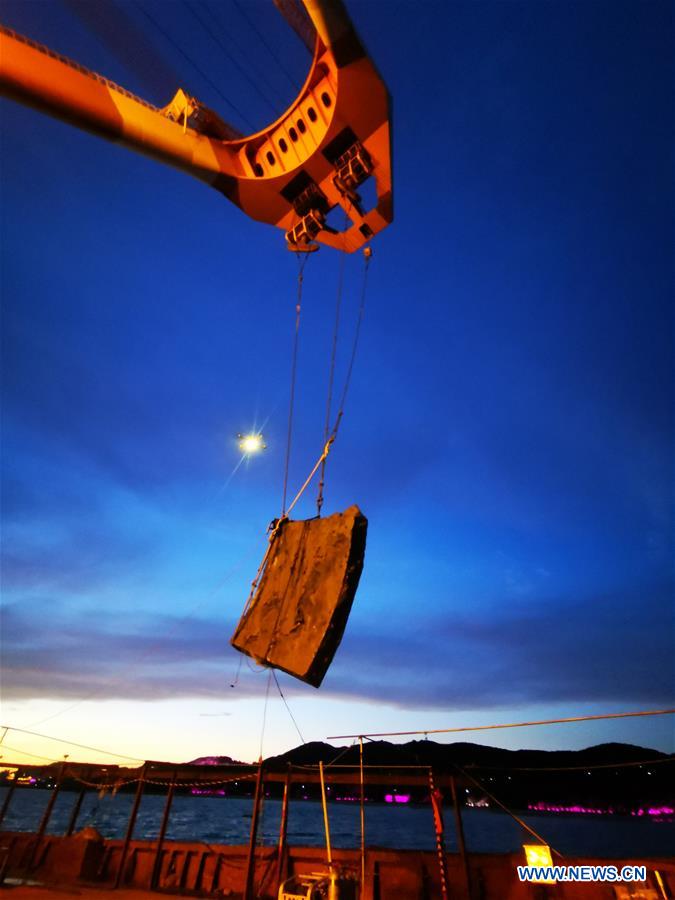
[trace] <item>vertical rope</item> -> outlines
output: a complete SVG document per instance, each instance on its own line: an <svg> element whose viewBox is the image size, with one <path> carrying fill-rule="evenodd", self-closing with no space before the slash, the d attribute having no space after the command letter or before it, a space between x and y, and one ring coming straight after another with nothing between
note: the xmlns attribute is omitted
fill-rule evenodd
<svg viewBox="0 0 675 900"><path fill-rule="evenodd" d="M282 511L281 518L286 519L288 515L312 480L316 473L323 465L332 445L336 438L344 412L344 408L352 377L358 346L362 322L364 317L367 285L367 276L372 253L368 246L364 251L364 258L365 262L360 304L356 329L348 369L340 400L340 405L333 427L325 444L323 452L317 462L288 509L286 507L288 474L291 440L297 346L297 334L299 327L300 303L300 297L302 285L302 270L299 274L299 293L298 304L296 308L296 338L294 348L291 382L291 398L289 412L289 422ZM322 501L317 500L319 508Z"/></svg>
<svg viewBox="0 0 675 900"><path fill-rule="evenodd" d="M299 335L304 269L308 258L308 254L301 259L298 255L299 263L296 308L295 330L292 357L290 391L286 454L285 461L281 517L285 515L286 509L287 490L292 438L292 432L297 362Z"/></svg>
<svg viewBox="0 0 675 900"><path fill-rule="evenodd" d="M230 684L230 688L235 688L239 682L241 670L243 659L243 654L240 653L237 667L236 672L234 679Z"/></svg>
<svg viewBox="0 0 675 900"><path fill-rule="evenodd" d="M325 834L327 862L331 875L333 871L332 851L331 844L329 821L327 806L326 790L325 783L323 762L320 760L319 765L321 792Z"/></svg>
<svg viewBox="0 0 675 900"><path fill-rule="evenodd" d="M264 705L261 731L260 744L259 758L262 762L263 756L263 747L266 723L267 712L269 696L272 678L272 670L270 667L268 674Z"/></svg>
<svg viewBox="0 0 675 900"><path fill-rule="evenodd" d="M285 706L303 744L307 743L306 742L287 701L283 693L274 669L271 669L272 674L280 696Z"/></svg>
<svg viewBox="0 0 675 900"><path fill-rule="evenodd" d="M361 328L365 312L365 308L367 285L367 279L370 262L372 258L372 250L367 246L364 250L364 260L365 260L361 294L356 330L346 377L340 401L339 411L333 428L332 435L336 436L343 415L346 399L350 385L352 375L357 352Z"/></svg>
<svg viewBox="0 0 675 900"><path fill-rule="evenodd" d="M336 296L335 319L333 333L332 346L327 395L324 435L324 446L329 438L332 401L337 348L339 331L340 315L343 290L346 254L346 238L344 238L340 262ZM320 517L323 503L323 490L325 482L325 470L327 456L322 459L317 498L317 513ZM349 218L345 211L345 235Z"/></svg>

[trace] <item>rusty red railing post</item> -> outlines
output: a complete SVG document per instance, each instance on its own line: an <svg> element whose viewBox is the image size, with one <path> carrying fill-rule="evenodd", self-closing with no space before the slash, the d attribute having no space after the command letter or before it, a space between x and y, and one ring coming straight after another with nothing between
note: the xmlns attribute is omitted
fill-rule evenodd
<svg viewBox="0 0 675 900"><path fill-rule="evenodd" d="M60 764L56 782L40 822L28 860L26 864L26 871L30 872L35 862L38 849L43 838L57 799L61 786L66 766L65 762Z"/></svg>
<svg viewBox="0 0 675 900"><path fill-rule="evenodd" d="M74 804L66 831L64 835L68 837L73 834L86 792L86 788L83 787L80 791L78 796Z"/></svg>
<svg viewBox="0 0 675 900"><path fill-rule="evenodd" d="M254 900L255 855L257 834L262 794L263 776L263 761L261 756L259 761L251 823L250 835L243 900Z"/></svg>
<svg viewBox="0 0 675 900"><path fill-rule="evenodd" d="M436 789L434 781L433 769L429 768L428 774L435 833L436 849L439 866L441 893L442 900L448 900L448 879L447 860L444 842L444 828L442 812L442 795L440 791Z"/></svg>
<svg viewBox="0 0 675 900"><path fill-rule="evenodd" d="M462 861L464 876L467 900L472 900L472 888L471 875L465 841L462 818L458 798L456 786L456 777L453 775L450 780L452 798L454 813L457 842Z"/></svg>
<svg viewBox="0 0 675 900"><path fill-rule="evenodd" d="M38 840L42 838L45 832L55 805L61 786L65 769L65 763L61 763L58 773L56 783L53 789L39 825L37 836Z"/></svg>
<svg viewBox="0 0 675 900"><path fill-rule="evenodd" d="M157 840L157 844L154 863L150 881L150 888L153 890L157 887L161 870L161 860L164 841L168 825L169 817L176 784L177 774L177 770L174 769L172 777L168 790L159 834Z"/></svg>
<svg viewBox="0 0 675 900"><path fill-rule="evenodd" d="M142 767L130 815L114 884L115 888L119 887L121 883L129 847L132 838L133 832L144 789L145 776L147 767L147 761Z"/></svg>
<svg viewBox="0 0 675 900"><path fill-rule="evenodd" d="M0 825L1 825L9 809L12 798L16 789L16 782L18 775L18 769L14 776L15 777L8 789L0 811Z"/></svg>
<svg viewBox="0 0 675 900"><path fill-rule="evenodd" d="M290 797L290 791L292 780L292 767L290 763L288 766L282 802L277 861L276 888L277 894L286 876L287 862L287 833L288 817Z"/></svg>

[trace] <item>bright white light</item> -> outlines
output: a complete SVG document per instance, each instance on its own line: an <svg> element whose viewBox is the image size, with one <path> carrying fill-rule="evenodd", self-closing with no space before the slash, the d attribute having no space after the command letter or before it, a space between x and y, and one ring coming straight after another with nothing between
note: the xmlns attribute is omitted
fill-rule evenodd
<svg viewBox="0 0 675 900"><path fill-rule="evenodd" d="M239 435L239 448L242 453L246 455L250 455L260 452L266 448L262 434L249 434L247 435Z"/></svg>

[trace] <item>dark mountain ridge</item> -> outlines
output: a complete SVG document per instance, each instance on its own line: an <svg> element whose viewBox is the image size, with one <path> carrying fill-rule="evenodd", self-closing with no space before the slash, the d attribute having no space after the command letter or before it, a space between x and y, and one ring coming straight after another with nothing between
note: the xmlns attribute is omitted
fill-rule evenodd
<svg viewBox="0 0 675 900"><path fill-rule="evenodd" d="M406 785L406 766L431 768L437 774L453 774L457 776L463 799L469 805L494 804L493 796L511 808L562 811L586 810L629 813L645 809L675 808L675 780L672 776L675 757L653 749L622 743L606 743L578 750L509 750L464 742L444 744L426 740L397 744L381 741L363 743L364 764L386 770L389 766L392 782L402 787ZM289 765L315 766L319 763L359 767L359 746L338 747L314 741L266 760L266 770L283 770ZM414 801L423 803L429 791L418 785L409 791ZM370 788L371 799L377 799L386 793L386 788Z"/></svg>
<svg viewBox="0 0 675 900"><path fill-rule="evenodd" d="M430 766L439 771L451 770L457 765L469 768L535 769L624 765L653 761L657 764L674 757L656 750L623 743L605 743L578 750L510 750L466 742L444 744L429 740L420 740L398 745L386 741L364 742L364 763L368 765L386 766ZM309 742L266 760L266 768L284 767L289 763L296 765L317 765L320 761L326 764L338 762L344 765L359 765L359 745L339 747L320 742Z"/></svg>

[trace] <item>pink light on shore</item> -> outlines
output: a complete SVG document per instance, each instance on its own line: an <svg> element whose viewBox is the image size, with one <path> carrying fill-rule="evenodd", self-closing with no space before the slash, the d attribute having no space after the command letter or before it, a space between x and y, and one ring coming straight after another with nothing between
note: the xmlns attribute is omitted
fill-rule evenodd
<svg viewBox="0 0 675 900"><path fill-rule="evenodd" d="M584 807L579 805L565 806L550 804L543 802L539 802L535 804L528 804L528 809L533 811L577 814L592 815L610 815L614 814L614 810L610 808L605 809Z"/></svg>
<svg viewBox="0 0 675 900"><path fill-rule="evenodd" d="M564 813L580 815L614 815L615 811L612 807L604 808L587 807L578 805L567 806L551 804L542 802L532 804L528 804L528 810L539 812L556 813ZM644 817L658 817L671 816L675 815L675 808L668 806L639 808L630 812L631 816Z"/></svg>
<svg viewBox="0 0 675 900"><path fill-rule="evenodd" d="M386 803L407 804L410 800L410 794L386 794L384 798Z"/></svg>
<svg viewBox="0 0 675 900"><path fill-rule="evenodd" d="M660 807L650 807L646 809L640 808L631 812L631 815L636 816L642 816L646 815L651 816L670 816L675 815L675 808L667 806Z"/></svg>

